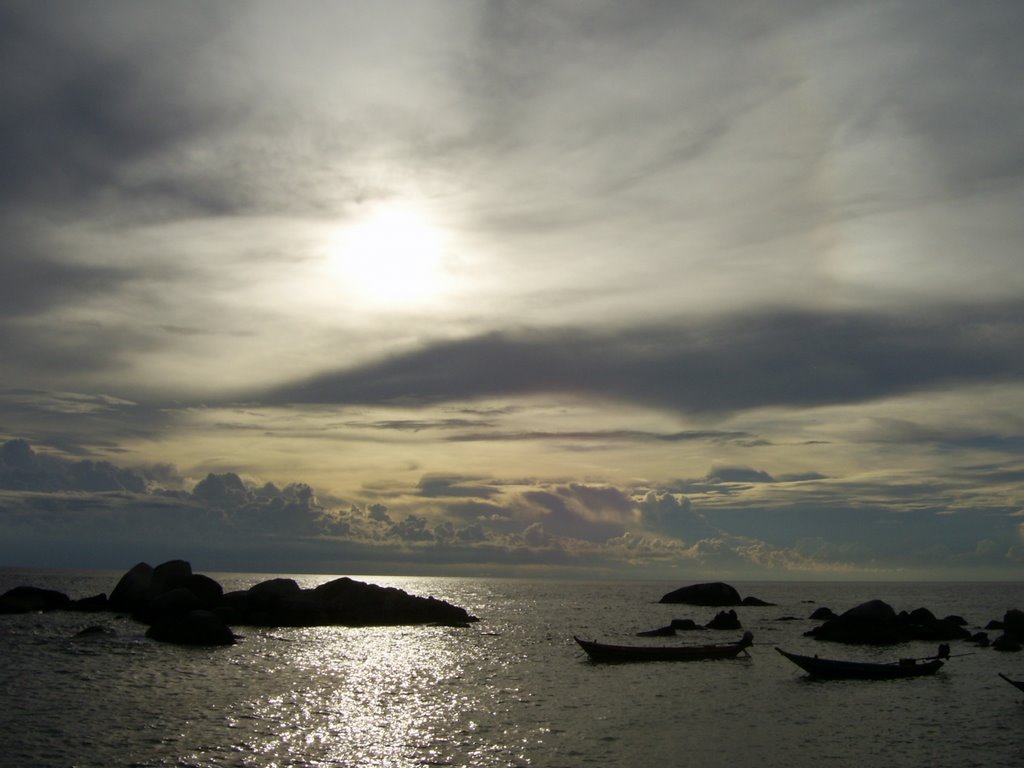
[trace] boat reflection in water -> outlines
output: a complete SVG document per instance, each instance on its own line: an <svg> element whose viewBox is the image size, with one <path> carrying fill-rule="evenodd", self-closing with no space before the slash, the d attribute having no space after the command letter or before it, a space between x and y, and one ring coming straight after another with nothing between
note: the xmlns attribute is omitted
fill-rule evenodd
<svg viewBox="0 0 1024 768"><path fill-rule="evenodd" d="M594 662L686 661L725 659L734 658L753 644L753 634L748 631L735 643L717 645L657 646L613 645L584 640L574 635L574 639Z"/></svg>

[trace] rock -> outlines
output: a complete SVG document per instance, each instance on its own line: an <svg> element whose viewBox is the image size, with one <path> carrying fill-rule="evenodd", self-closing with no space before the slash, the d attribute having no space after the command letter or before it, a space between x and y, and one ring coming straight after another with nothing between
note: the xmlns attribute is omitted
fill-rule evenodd
<svg viewBox="0 0 1024 768"><path fill-rule="evenodd" d="M205 607L212 607L217 605L222 599L224 592L222 585L211 577L200 574L192 574L184 583L184 588L193 593Z"/></svg>
<svg viewBox="0 0 1024 768"><path fill-rule="evenodd" d="M97 612L104 611L109 609L109 603L106 594L102 593L94 596L74 600L67 606L67 610L83 612Z"/></svg>
<svg viewBox="0 0 1024 768"><path fill-rule="evenodd" d="M228 625L213 612L205 610L195 610L182 615L162 618L147 629L146 636L156 641L184 645L207 646L219 646L235 644L236 638Z"/></svg>
<svg viewBox="0 0 1024 768"><path fill-rule="evenodd" d="M990 646L995 650L1005 652L1020 652L1022 649L1022 644L1018 641L1013 636L1008 633L1004 634L992 641Z"/></svg>
<svg viewBox="0 0 1024 768"><path fill-rule="evenodd" d="M5 592L0 598L0 614L7 614L41 612L57 610L67 607L72 601L66 594L58 591L29 586L19 586Z"/></svg>
<svg viewBox="0 0 1024 768"><path fill-rule="evenodd" d="M680 588L663 596L659 602L664 603L676 603L714 607L737 606L743 604L738 591L732 586L722 582L696 584Z"/></svg>
<svg viewBox="0 0 1024 768"><path fill-rule="evenodd" d="M688 619L673 619L670 625L674 630L687 631L702 629L694 620Z"/></svg>
<svg viewBox="0 0 1024 768"><path fill-rule="evenodd" d="M774 607L776 604L768 602L752 596L748 596L743 598L741 605L748 607Z"/></svg>
<svg viewBox="0 0 1024 768"><path fill-rule="evenodd" d="M100 625L91 625L77 632L74 636L76 638L84 638L100 636L112 636L116 634L112 628Z"/></svg>
<svg viewBox="0 0 1024 768"><path fill-rule="evenodd" d="M636 636L641 637L654 637L675 636L675 629L670 625L647 631L636 632Z"/></svg>
<svg viewBox="0 0 1024 768"><path fill-rule="evenodd" d="M873 600L854 607L804 634L821 640L852 644L895 644L909 639L909 634L900 623L893 608L881 600Z"/></svg>
<svg viewBox="0 0 1024 768"><path fill-rule="evenodd" d="M112 610L131 613L143 606L146 601L151 585L153 570L152 566L144 562L140 562L122 576L109 598L109 605Z"/></svg>
<svg viewBox="0 0 1024 768"><path fill-rule="evenodd" d="M396 588L368 584L343 577L316 587L313 592L325 608L332 623L351 626L407 624L419 624L464 625L478 620L463 609L432 597L416 597Z"/></svg>
<svg viewBox="0 0 1024 768"><path fill-rule="evenodd" d="M153 570L149 591L149 600L163 593L174 589L187 588L188 583L193 574L190 563L183 560L171 560L160 564Z"/></svg>
<svg viewBox="0 0 1024 768"><path fill-rule="evenodd" d="M837 615L830 608L824 607L820 607L814 610L809 618L812 620L826 621L832 619L837 618Z"/></svg>
<svg viewBox="0 0 1024 768"><path fill-rule="evenodd" d="M980 647L986 647L990 645L990 640L988 634L985 632L978 632L970 637L970 642Z"/></svg>
<svg viewBox="0 0 1024 768"><path fill-rule="evenodd" d="M741 624L735 610L720 611L711 621L706 624L706 628L718 630L732 630L741 628Z"/></svg>
<svg viewBox="0 0 1024 768"><path fill-rule="evenodd" d="M1011 609L1004 614L1003 623L1004 632L1009 635L1018 642L1024 642L1024 611L1016 609Z"/></svg>
<svg viewBox="0 0 1024 768"><path fill-rule="evenodd" d="M901 612L898 617L899 622L906 627L911 639L933 641L945 641L957 639L969 639L970 633L955 619L937 619L931 611L925 608L919 608L909 613Z"/></svg>

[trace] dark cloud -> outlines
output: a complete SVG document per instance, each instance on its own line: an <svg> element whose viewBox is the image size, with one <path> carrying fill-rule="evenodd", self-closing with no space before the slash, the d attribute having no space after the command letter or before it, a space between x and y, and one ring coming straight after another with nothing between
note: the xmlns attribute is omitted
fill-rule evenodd
<svg viewBox="0 0 1024 768"><path fill-rule="evenodd" d="M444 475L433 474L422 477L418 486L420 495L427 497L446 497L463 498L467 497L483 499L491 498L499 493L501 489L479 482L480 478L467 477L455 475Z"/></svg>
<svg viewBox="0 0 1024 768"><path fill-rule="evenodd" d="M650 531L674 537L690 543L706 539L713 539L722 537L724 532L709 524L703 516L694 509L689 499L672 493L649 491L637 504L643 526Z"/></svg>
<svg viewBox="0 0 1024 768"><path fill-rule="evenodd" d="M694 413L735 411L766 406L802 407L857 402L970 382L1020 380L1024 367L1019 351L1024 345L1024 310L1017 305L991 308L953 306L913 315L776 311L730 318L681 320L676 325L639 328L603 334L570 330L491 334L428 346L424 349L351 370L325 374L256 397L270 403L431 403L540 393L586 395L629 401Z"/></svg>

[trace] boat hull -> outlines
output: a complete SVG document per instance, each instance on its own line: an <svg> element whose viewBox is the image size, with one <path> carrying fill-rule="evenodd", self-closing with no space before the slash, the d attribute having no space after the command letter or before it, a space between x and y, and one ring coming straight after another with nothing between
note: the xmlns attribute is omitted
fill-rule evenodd
<svg viewBox="0 0 1024 768"><path fill-rule="evenodd" d="M1001 678L1015 687L1024 692L1024 681L1020 681L1014 680L1001 673L998 673Z"/></svg>
<svg viewBox="0 0 1024 768"><path fill-rule="evenodd" d="M779 653L805 671L812 677L823 679L896 679L932 675L944 665L942 660L934 659L920 663L874 663L833 660L794 654L775 648Z"/></svg>
<svg viewBox="0 0 1024 768"><path fill-rule="evenodd" d="M575 640L592 661L609 663L659 661L692 661L726 659L735 658L752 643L746 637L737 643L711 646L628 646L607 644L584 640L574 636Z"/></svg>

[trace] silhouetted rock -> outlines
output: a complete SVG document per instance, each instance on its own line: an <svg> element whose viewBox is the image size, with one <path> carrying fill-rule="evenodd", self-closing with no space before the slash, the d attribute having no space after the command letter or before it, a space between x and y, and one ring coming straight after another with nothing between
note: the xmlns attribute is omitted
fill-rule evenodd
<svg viewBox="0 0 1024 768"><path fill-rule="evenodd" d="M829 607L820 607L814 610L809 618L812 620L826 621L832 619L837 618L837 615Z"/></svg>
<svg viewBox="0 0 1024 768"><path fill-rule="evenodd" d="M209 646L232 645L236 640L235 636L228 625L213 612L204 610L195 610L178 616L163 617L147 629L146 636L156 641L184 645Z"/></svg>
<svg viewBox="0 0 1024 768"><path fill-rule="evenodd" d="M143 606L147 598L150 588L154 569L148 563L140 562L123 575L109 597L109 605L112 610L131 613Z"/></svg>
<svg viewBox="0 0 1024 768"><path fill-rule="evenodd" d="M673 619L670 626L675 630L684 631L696 630L702 628L694 620L688 619Z"/></svg>
<svg viewBox="0 0 1024 768"><path fill-rule="evenodd" d="M968 625L967 620L962 617L958 615L951 615L944 618L944 621L955 625L964 627Z"/></svg>
<svg viewBox="0 0 1024 768"><path fill-rule="evenodd" d="M741 604L746 607L771 607L777 605L752 596L743 597Z"/></svg>
<svg viewBox="0 0 1024 768"><path fill-rule="evenodd" d="M83 612L96 612L109 610L109 602L105 593L101 593L96 595L71 601L71 603L67 606L67 610Z"/></svg>
<svg viewBox="0 0 1024 768"><path fill-rule="evenodd" d="M353 626L403 624L428 624L462 625L477 620L463 609L432 597L420 597L412 596L400 589L369 584L343 577L318 586L312 591L326 608L331 623Z"/></svg>
<svg viewBox="0 0 1024 768"><path fill-rule="evenodd" d="M909 614L905 619L903 614L899 615L901 622L905 622L912 639L918 640L941 641L970 638L970 632L962 625L948 618L938 619L926 609L918 609Z"/></svg>
<svg viewBox="0 0 1024 768"><path fill-rule="evenodd" d="M733 630L741 628L741 624L735 610L720 611L711 621L706 624L706 628L720 630Z"/></svg>
<svg viewBox="0 0 1024 768"><path fill-rule="evenodd" d="M651 630L637 632L635 636L642 637L652 637L675 636L675 629L670 625Z"/></svg>
<svg viewBox="0 0 1024 768"><path fill-rule="evenodd" d="M5 592L0 598L0 614L9 614L51 611L65 608L72 602L66 594L58 591L29 586L19 586Z"/></svg>
<svg viewBox="0 0 1024 768"><path fill-rule="evenodd" d="M172 560L154 567L140 562L122 576L108 600L104 594L74 602L61 593L30 587L19 587L0 597L0 612L21 612L58 609L81 610L113 610L130 613L135 619L154 626L154 638L188 637L193 628L201 638L205 627L236 624L259 626L311 626L334 625L352 626L438 624L460 626L478 620L461 608L434 598L413 596L399 589L368 584L343 577L310 589L304 589L293 579L279 578L263 581L246 590L224 593L221 585L209 576L193 573L190 563L183 560ZM216 631L209 633L216 645ZM188 640L167 640L171 642L192 642Z"/></svg>
<svg viewBox="0 0 1024 768"><path fill-rule="evenodd" d="M1009 635L1018 642L1024 642L1024 611L1016 609L1011 609L1004 614L1003 623L1004 632Z"/></svg>
<svg viewBox="0 0 1024 768"><path fill-rule="evenodd" d="M988 634L985 632L977 632L970 637L970 642L980 647L986 647L990 645L990 640Z"/></svg>
<svg viewBox="0 0 1024 768"><path fill-rule="evenodd" d="M937 619L928 608L919 608L912 611L896 614L892 607L880 600L873 600L853 608L839 616L828 620L821 626L804 634L823 640L854 644L893 644L914 640L943 641L970 638L970 633L955 620Z"/></svg>
<svg viewBox="0 0 1024 768"><path fill-rule="evenodd" d="M172 560L159 564L153 571L150 583L150 599L173 589L186 588L192 575L191 564L183 560Z"/></svg>
<svg viewBox="0 0 1024 768"><path fill-rule="evenodd" d="M82 629L75 634L74 637L79 638L84 638L104 636L112 636L116 634L112 628L101 625L92 625Z"/></svg>
<svg viewBox="0 0 1024 768"><path fill-rule="evenodd" d="M902 627L893 608L881 600L872 600L857 606L813 629L804 634L821 640L853 644L895 644L909 639L909 635Z"/></svg>
<svg viewBox="0 0 1024 768"><path fill-rule="evenodd" d="M673 591L663 596L659 602L664 603L674 603L715 607L737 606L743 604L738 591L732 586L722 582L713 582L690 585Z"/></svg>
<svg viewBox="0 0 1024 768"><path fill-rule="evenodd" d="M990 646L995 650L1005 652L1020 652L1022 649L1022 644L1012 635L1008 633L1004 634L992 641Z"/></svg>

